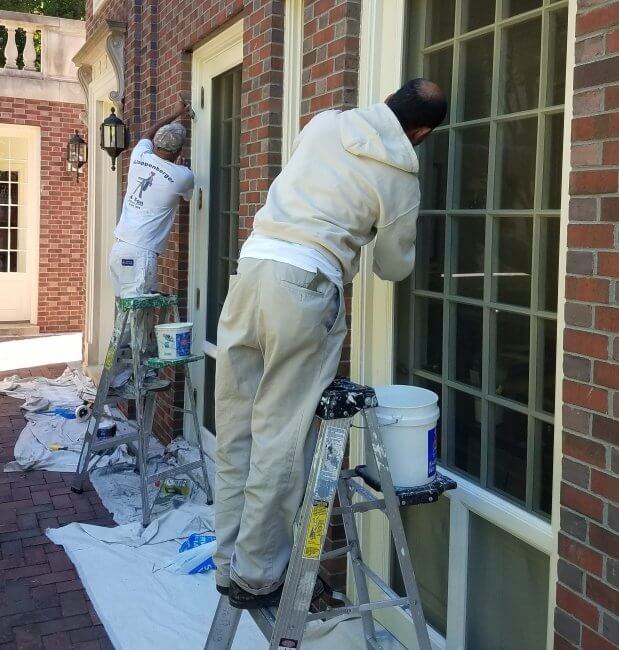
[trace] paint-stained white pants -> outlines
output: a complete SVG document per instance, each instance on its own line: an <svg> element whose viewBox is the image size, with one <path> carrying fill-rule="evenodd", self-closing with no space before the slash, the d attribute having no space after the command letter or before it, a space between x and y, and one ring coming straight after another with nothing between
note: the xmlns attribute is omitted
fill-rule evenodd
<svg viewBox="0 0 619 650"><path fill-rule="evenodd" d="M282 263L265 260L241 259L238 274L231 278L229 291L219 322L217 345L216 388L217 469L215 507L218 548L215 557L218 585L228 586L231 578L250 593L259 594L273 592L283 581L293 542L293 523L303 498L316 440L310 431L316 408L323 391L335 378L346 333L345 309L341 290L320 273L316 274Z"/></svg>
<svg viewBox="0 0 619 650"><path fill-rule="evenodd" d="M109 266L112 285L116 297L128 298L157 292L157 254L148 250L123 241L117 240L110 251ZM132 375L133 369L129 362L119 362L111 381L111 386L117 388L125 384ZM129 345L130 340L130 330L126 328L119 346ZM138 329L144 327L144 323L138 323ZM140 348L144 345L145 341L141 341Z"/></svg>

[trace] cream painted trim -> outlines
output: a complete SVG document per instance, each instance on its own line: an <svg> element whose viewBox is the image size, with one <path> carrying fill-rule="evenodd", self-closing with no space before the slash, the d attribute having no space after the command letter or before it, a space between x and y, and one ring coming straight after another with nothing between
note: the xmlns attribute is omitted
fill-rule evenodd
<svg viewBox="0 0 619 650"><path fill-rule="evenodd" d="M212 79L243 62L243 22L242 18L192 53L192 106L196 114L192 127L191 164L195 179L194 195L190 207L189 243L188 318L194 323L193 338L207 356L216 359L216 346L206 342L206 323L208 248L210 191ZM205 368L204 361L194 365L193 380L197 395L196 406L199 414L203 411ZM206 453L212 457L214 451L215 437L203 426L201 430ZM190 420L186 419L184 428L187 433L194 431ZM200 308L196 309L196 293L199 289L200 295ZM198 193L202 189L202 209L198 207ZM204 107L201 107L201 88L204 88Z"/></svg>
<svg viewBox="0 0 619 650"><path fill-rule="evenodd" d="M553 648L554 639L554 618L553 614L556 604L556 593L558 550L558 535L560 527L560 490L562 466L562 419L563 393L562 389L564 376L563 369L563 338L565 327L565 278L567 271L567 234L569 218L569 178L571 170L571 123L573 115L573 105L574 93L573 84L575 61L575 28L577 9L577 0L569 0L568 10L566 68L563 159L562 166L562 190L560 228L558 285L557 326L556 376L555 396L552 505L552 546L550 554L549 599L547 641L547 649Z"/></svg>
<svg viewBox="0 0 619 650"><path fill-rule="evenodd" d="M15 124L0 124L0 136L9 137L24 137L28 143L28 152L27 169L29 190L28 194L27 211L28 234L27 239L27 272L29 276L30 308L29 320L31 324L36 325L38 320L39 279L40 263L40 187L41 165L41 127Z"/></svg>
<svg viewBox="0 0 619 650"><path fill-rule="evenodd" d="M304 10L304 0L286 0L284 4L284 58L283 81L282 130L282 167L286 164L292 153L293 143L299 131L301 92L301 81L303 46Z"/></svg>

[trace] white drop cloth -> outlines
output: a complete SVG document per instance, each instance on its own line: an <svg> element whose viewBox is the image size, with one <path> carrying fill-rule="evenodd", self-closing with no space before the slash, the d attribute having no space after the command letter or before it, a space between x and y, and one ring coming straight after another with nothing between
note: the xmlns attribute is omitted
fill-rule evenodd
<svg viewBox="0 0 619 650"><path fill-rule="evenodd" d="M116 650L168 650L173 647L188 650L203 650L219 596L215 588L214 573L194 575L178 575L160 568L178 553L179 539L191 533L212 530L212 508L191 503L162 515L143 531L138 522L112 528L73 523L58 529L49 529L46 534L55 543L63 545L74 564L94 606ZM304 650L332 650L336 648L355 650L364 648L362 628L358 619L345 619L341 617L325 623L313 623L307 631L303 645ZM244 612L233 646L234 650L263 650L269 646L249 615Z"/></svg>

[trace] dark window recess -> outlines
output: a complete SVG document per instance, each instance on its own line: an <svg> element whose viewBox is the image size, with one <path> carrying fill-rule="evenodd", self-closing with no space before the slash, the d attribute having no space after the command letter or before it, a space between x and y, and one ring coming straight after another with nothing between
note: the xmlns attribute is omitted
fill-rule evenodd
<svg viewBox="0 0 619 650"><path fill-rule="evenodd" d="M238 66L214 78L212 92L213 101L212 114L209 225L206 327L206 337L209 342L216 344L217 324L227 294L230 275L236 272L239 250L238 234L239 220L239 187L241 112L241 93L242 67ZM211 432L215 433L214 396L215 362L207 358L205 377L204 424Z"/></svg>

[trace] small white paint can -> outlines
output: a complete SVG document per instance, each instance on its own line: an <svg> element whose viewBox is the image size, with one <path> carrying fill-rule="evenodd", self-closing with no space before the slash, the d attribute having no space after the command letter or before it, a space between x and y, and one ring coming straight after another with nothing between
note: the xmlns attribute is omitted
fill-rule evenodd
<svg viewBox="0 0 619 650"><path fill-rule="evenodd" d="M97 438L101 439L101 440L110 438L115 437L116 433L116 425L114 421L110 419L104 418L99 424L97 432Z"/></svg>
<svg viewBox="0 0 619 650"><path fill-rule="evenodd" d="M175 359L189 356L191 353L192 323L167 323L155 326L159 358L164 359Z"/></svg>
<svg viewBox="0 0 619 650"><path fill-rule="evenodd" d="M435 478L437 458L437 428L440 412L438 406L438 396L431 391L423 388L405 385L388 385L374 387L379 405L376 412L394 486L399 487L412 487L429 483ZM366 452L368 471L372 477L378 480L378 471L367 432L366 433Z"/></svg>

